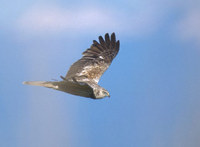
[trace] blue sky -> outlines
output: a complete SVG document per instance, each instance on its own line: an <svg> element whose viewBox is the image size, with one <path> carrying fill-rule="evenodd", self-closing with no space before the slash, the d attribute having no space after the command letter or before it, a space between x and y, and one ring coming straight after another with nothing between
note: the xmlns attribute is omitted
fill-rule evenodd
<svg viewBox="0 0 200 147"><path fill-rule="evenodd" d="M200 128L200 107L200 77L200 32L199 28L200 22L200 3L194 0L172 1L145 0L141 1L136 0L114 1L84 1L42 0L30 1L20 0L16 1L2 0L0 4L0 77L1 81L0 92L0 146L13 147L64 147L68 146L73 147L119 147L123 146L132 147L195 147L199 146ZM111 66L101 78L100 85L106 88L111 94L111 99L94 100L75 96L46 88L22 85L22 81L33 80L44 80L59 79L59 75L65 75L70 65L81 57L81 53L91 45L91 41L108 32L109 33L115 32L121 44L119 53Z"/></svg>

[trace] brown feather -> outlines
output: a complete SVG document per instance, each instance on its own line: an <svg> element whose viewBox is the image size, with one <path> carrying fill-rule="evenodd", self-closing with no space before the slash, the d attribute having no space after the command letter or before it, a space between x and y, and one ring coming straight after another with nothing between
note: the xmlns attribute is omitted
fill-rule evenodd
<svg viewBox="0 0 200 147"><path fill-rule="evenodd" d="M98 42L94 40L93 43L90 48L83 52L83 57L73 64L70 68L65 78L68 79L74 77L84 76L84 77L94 81L97 83L102 75L106 70L108 68L112 61L118 53L119 49L119 39L116 43L115 33L112 33L110 38L108 33L106 33L105 36L105 41L102 36L99 36L99 44Z"/></svg>

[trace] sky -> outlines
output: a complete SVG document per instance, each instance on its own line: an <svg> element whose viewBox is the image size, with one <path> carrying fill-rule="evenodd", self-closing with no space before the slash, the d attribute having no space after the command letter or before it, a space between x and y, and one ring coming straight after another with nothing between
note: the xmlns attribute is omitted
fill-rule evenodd
<svg viewBox="0 0 200 147"><path fill-rule="evenodd" d="M95 0L74 1L64 0L18 0L14 1L8 0L1 0L0 5L0 77L1 81L0 92L0 146L5 147L102 147L122 147L196 147L200 146L200 65L200 2L196 0L165 0L161 1L155 0L123 0L109 1L103 0L99 1ZM90 47L93 40L97 40L98 36L114 32L116 33L116 38L120 40L120 50L110 67L101 78L99 84L110 92L111 98L96 100L76 96L46 88L23 85L22 81L47 80L60 80L60 75L64 76L71 65L80 58L83 51Z"/></svg>

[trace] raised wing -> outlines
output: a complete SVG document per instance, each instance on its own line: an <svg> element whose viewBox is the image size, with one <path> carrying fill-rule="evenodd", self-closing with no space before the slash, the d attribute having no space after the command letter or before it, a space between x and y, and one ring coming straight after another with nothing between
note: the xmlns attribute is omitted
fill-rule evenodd
<svg viewBox="0 0 200 147"><path fill-rule="evenodd" d="M77 77L85 77L84 80L92 80L96 83L98 83L99 79L109 66L117 54L119 50L119 45L120 45L119 41L120 40L116 41L115 33L111 33L111 38L107 32L105 35L105 41L102 36L99 36L99 43L95 40L94 39L93 43L90 48L83 52L83 57L73 64L70 68L65 78L66 79Z"/></svg>

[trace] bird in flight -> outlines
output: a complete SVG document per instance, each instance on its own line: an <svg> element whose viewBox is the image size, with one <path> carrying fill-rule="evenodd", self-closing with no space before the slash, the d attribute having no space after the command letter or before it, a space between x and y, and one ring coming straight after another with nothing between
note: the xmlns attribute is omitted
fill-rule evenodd
<svg viewBox="0 0 200 147"><path fill-rule="evenodd" d="M99 42L95 41L94 39L93 43L90 48L85 51L82 53L83 57L76 62L72 64L70 68L65 77L61 76L60 76L62 80L60 81L26 81L22 83L24 84L37 86L41 86L69 93L71 94L80 96L95 99L100 99L106 97L110 97L110 95L108 91L102 87L98 85L99 80L103 73L107 70L111 63L118 53L120 44L119 39L117 42L116 40L115 33L112 33L110 37L108 33L105 34L105 38L104 40L102 36L99 36Z"/></svg>

